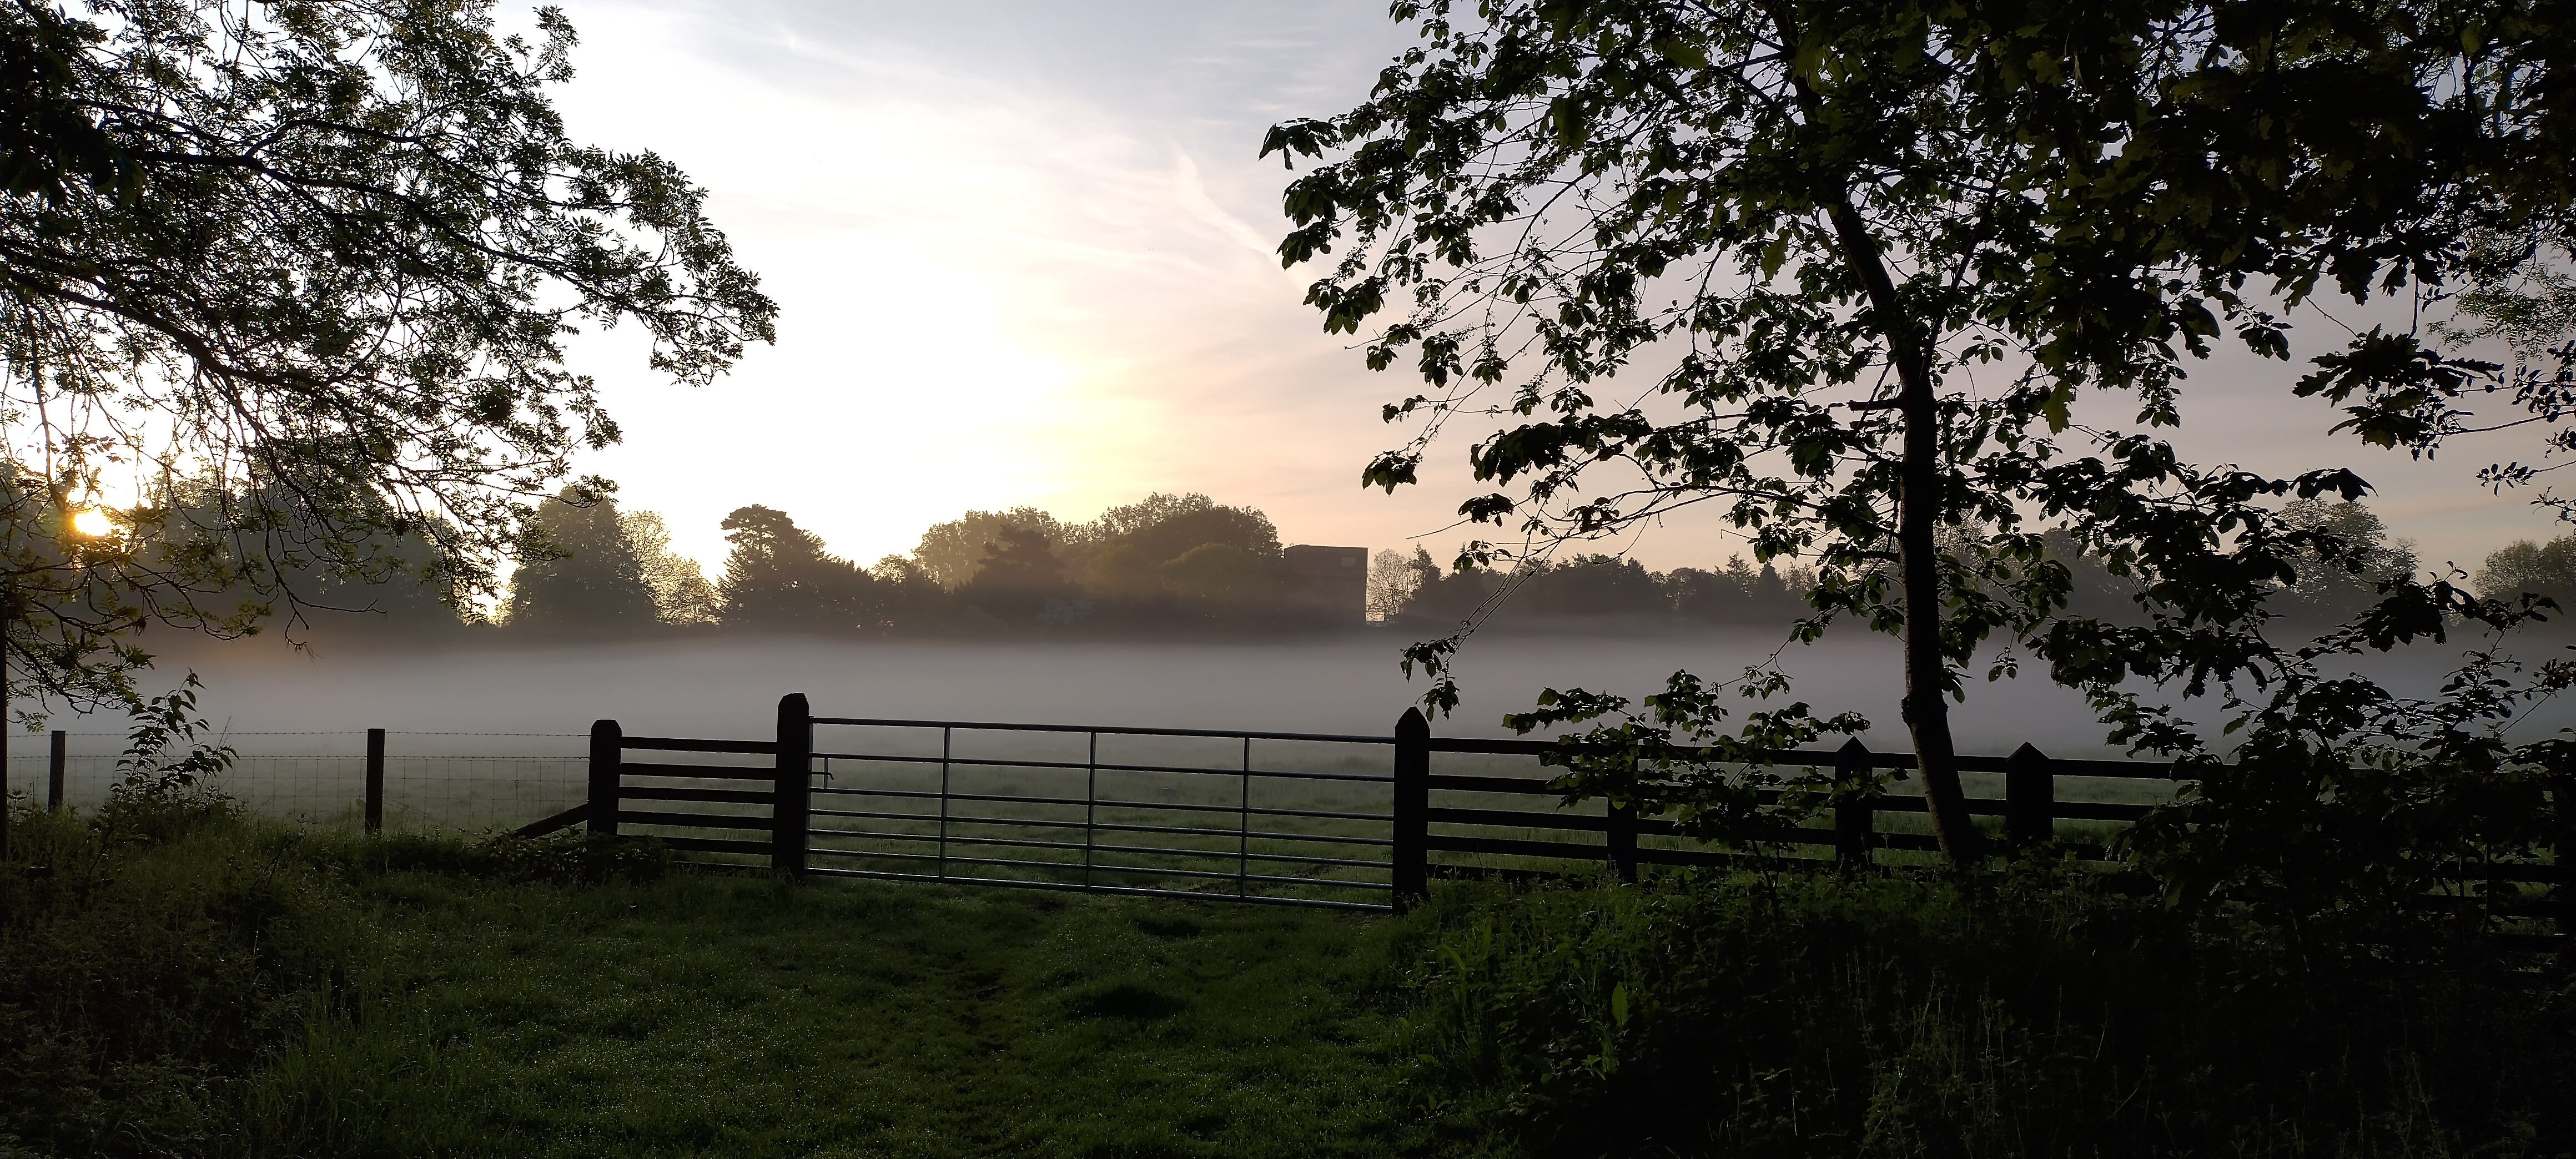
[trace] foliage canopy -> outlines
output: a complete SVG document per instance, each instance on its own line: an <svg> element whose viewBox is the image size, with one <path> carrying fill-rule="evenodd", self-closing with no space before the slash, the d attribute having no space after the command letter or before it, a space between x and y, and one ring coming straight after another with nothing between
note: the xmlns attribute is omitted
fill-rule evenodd
<svg viewBox="0 0 2576 1159"><path fill-rule="evenodd" d="M1804 557L1818 569L1805 637L1850 618L1903 639L1907 687L1902 704L1943 848L1965 860L1981 845L1958 788L1946 706L1981 656L2007 674L2025 653L2089 696L2121 743L2190 755L2206 748L2198 729L2142 688L2221 697L2229 729L2276 730L2246 750L2289 769L2290 795L2327 801L2346 762L2464 760L2471 779L2524 783L2546 753L2505 743L2499 728L2568 678L2557 666L2518 684L2492 650L2469 659L2480 696L2432 706L2318 671L2320 659L2442 636L2451 624L2509 627L2522 612L2440 581L2387 575L2349 627L2302 646L2266 634L2275 594L2317 572L2369 573L2373 546L2282 511L2283 500L2358 499L2368 482L2337 466L2282 478L2190 464L2157 430L2177 423L2185 373L2224 344L2304 366L2279 385L2331 407L2322 423L2365 444L2428 456L2461 431L2560 418L2571 381L2562 364L2506 368L2451 353L2428 325L2294 342L2293 317L2319 296L2420 307L2566 254L2570 28L2557 10L2504 3L1919 3L1498 0L1463 18L1447 0L1399 0L1392 12L1422 34L1348 113L1275 126L1263 152L1323 160L1287 186L1283 261L1325 266L1307 293L1328 331L1361 335L1372 369L1407 368L1424 388L1383 411L1415 432L1365 469L1365 484L1413 484L1433 443L1460 418L1494 424L1467 449L1472 477L1495 487L1459 509L1519 540L1471 545L1461 561L1528 560L1693 505L1717 504L1765 559ZM1600 721L1564 786L1684 812L1727 801L1723 760L1864 725L1791 704L1729 724L1720 688L1680 674L1644 706L1576 690L1548 695L1522 728ZM2069 550L2098 560L2135 590L2134 614L2108 618L2070 608ZM1431 702L1454 707L1453 636L1408 653L1436 676ZM1784 690L1774 671L1746 673L1746 692ZM2220 793L2191 806L2221 818Z"/></svg>
<svg viewBox="0 0 2576 1159"><path fill-rule="evenodd" d="M156 616L232 633L300 600L292 575L367 572L379 536L420 536L435 545L439 576L458 593L491 592L498 564L515 554L528 501L550 494L574 451L619 437L590 380L564 367L564 340L582 326L637 325L651 338L653 367L685 383L706 383L771 332L775 308L703 212L703 192L661 157L581 145L567 136L548 91L572 78L573 29L556 9L538 10L531 38L496 32L491 3L291 0L255 5L26 0L0 11L0 402L10 436L8 574L26 614L8 617L13 669L53 692L117 692L115 639ZM138 493L113 537L67 535L61 516L129 482ZM181 480L240 498L211 512L177 506ZM189 545L147 560L128 539ZM257 598L232 605L209 600L248 587Z"/></svg>

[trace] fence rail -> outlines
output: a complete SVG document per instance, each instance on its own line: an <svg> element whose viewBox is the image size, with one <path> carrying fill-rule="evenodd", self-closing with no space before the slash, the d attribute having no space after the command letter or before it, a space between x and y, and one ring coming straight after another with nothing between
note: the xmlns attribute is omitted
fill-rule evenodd
<svg viewBox="0 0 2576 1159"><path fill-rule="evenodd" d="M1393 848L1382 773L1283 767L1281 747L1383 748L1387 736L1230 730L1041 725L925 719L834 717L810 721L835 742L813 751L830 783L814 789L817 805L813 873L1127 894L1217 896L1248 902L1375 910L1392 906L1391 858L1355 855Z"/></svg>
<svg viewBox="0 0 2576 1159"><path fill-rule="evenodd" d="M1389 735L1155 728L813 716L798 695L781 702L776 737L767 741L624 737L606 720L595 733L590 802L529 828L533 832L587 821L597 833L658 829L675 849L754 857L795 873L1385 910L1426 895L1432 878L1608 872L1634 879L1642 867L1743 865L1748 855L1693 843L1674 822L1603 803L1565 807L1546 761L1564 750L1552 741L1433 736L1419 711L1408 711ZM2008 756L1963 756L1962 772L1990 779L1968 811L1999 819L2007 850L2055 842L2104 858L2111 832L2148 814L2173 783L2170 763L2055 759L2026 744ZM1844 794L1823 826L1779 826L1756 836L1792 855L1854 867L1938 851L1916 796ZM1872 752L1855 739L1836 749L1747 754L1769 764L1829 769L1840 782L1913 765L1911 754ZM2503 898L2498 912L2565 912L2569 886L2557 864L2492 866L2474 875L2490 882L2557 886L2549 897ZM637 750L770 756L761 766L634 762L625 755ZM629 807L645 801L710 809Z"/></svg>
<svg viewBox="0 0 2576 1159"><path fill-rule="evenodd" d="M1381 735L813 716L802 694L781 699L773 734L765 740L628 735L611 719L593 725L585 754L504 757L389 752L392 737L569 736L564 734L305 733L347 739L348 752L270 754L258 760L313 770L305 800L375 833L387 826L389 780L417 794L419 777L395 775L430 761L494 766L464 789L458 817L565 807L518 831L535 835L585 824L595 834L652 834L693 860L812 874L1386 910L1426 895L1432 878L1608 872L1634 879L1643 868L1742 865L1748 855L1692 842L1674 822L1597 801L1562 804L1553 741L1435 736L1418 710ZM2169 763L2051 758L2027 744L2007 756L1962 756L1973 816L1997 818L2006 850L2055 842L2103 858L2112 835L2171 797ZM1828 770L1849 789L1819 825L1782 825L1756 836L1787 856L1852 867L1931 857L1937 848L1916 795L1859 795L1851 781L1914 764L1911 754L1874 752L1855 739L1838 748L1748 754L1770 764ZM2562 867L2576 843L2576 814L2561 788L2553 804L2565 833L2552 860L2464 869L2462 879L2489 883L2494 912L2556 919L2552 947L2576 926L2576 885ZM58 730L42 755L46 807L63 808L76 764L114 758L73 753Z"/></svg>

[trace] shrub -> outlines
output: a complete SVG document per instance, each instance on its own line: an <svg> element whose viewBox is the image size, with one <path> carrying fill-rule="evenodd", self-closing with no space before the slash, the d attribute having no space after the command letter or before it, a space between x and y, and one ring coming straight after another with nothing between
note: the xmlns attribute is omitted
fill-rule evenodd
<svg viewBox="0 0 2576 1159"><path fill-rule="evenodd" d="M0 1099L0 1157L206 1154L224 1150L263 1060L288 1044L343 1030L363 997L388 988L373 972L386 960L372 913L352 886L352 877L395 872L431 872L510 881L588 885L649 879L669 871L671 858L658 841L594 839L570 833L544 838L341 837L269 828L243 816L232 801L189 784L128 785L93 817L20 810L11 817L11 855L0 867Z"/></svg>
<svg viewBox="0 0 2576 1159"><path fill-rule="evenodd" d="M12 855L0 879L0 1067L0 1151L61 1156L203 1153L220 1134L227 1102L258 1056L328 1004L369 936L334 884L245 842L228 803L155 793L94 819L24 812L12 819Z"/></svg>
<svg viewBox="0 0 2576 1159"><path fill-rule="evenodd" d="M1432 911L1415 973L1409 1088L1460 1117L1508 1124L1545 1155L1661 1153L1800 1156L2535 1153L2568 1145L2566 1007L2509 967L2408 976L2304 976L2269 952L2079 877L2028 871L2003 882L1712 876L1681 886L1554 889L1446 900Z"/></svg>

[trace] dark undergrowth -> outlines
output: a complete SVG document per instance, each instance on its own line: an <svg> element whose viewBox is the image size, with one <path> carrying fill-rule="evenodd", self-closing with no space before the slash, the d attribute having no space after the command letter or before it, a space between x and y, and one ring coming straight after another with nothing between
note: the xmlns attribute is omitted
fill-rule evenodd
<svg viewBox="0 0 2576 1159"><path fill-rule="evenodd" d="M677 873L652 844L325 836L264 825L202 798L77 818L19 813L0 893L0 1156L416 1156L2057 1155L2508 1156L2570 1153L2566 995L2505 955L2294 960L2248 932L2195 927L2081 877L2030 872L1969 887L1927 878L1712 878L1642 887L1447 887L1435 904L1403 920L1201 903Z"/></svg>
<svg viewBox="0 0 2576 1159"><path fill-rule="evenodd" d="M141 835L115 824L19 814L0 923L0 1156L1190 1156L1418 1154L1431 1144L1383 1085L1396 1001L1392 924L1361 915L1053 894L675 873L651 844L317 837L215 811Z"/></svg>
<svg viewBox="0 0 2576 1159"><path fill-rule="evenodd" d="M2566 989L2531 961L2467 946L2397 962L2383 953L2291 956L2254 929L2194 926L2159 906L2125 898L2091 875L2028 869L1968 886L1933 878L1735 877L1650 888L1456 891L1442 897L1417 955L1407 1081L1418 1102L1452 1121L1492 1126L1547 1155L1906 1156L2431 1156L2571 1154L2576 1104Z"/></svg>

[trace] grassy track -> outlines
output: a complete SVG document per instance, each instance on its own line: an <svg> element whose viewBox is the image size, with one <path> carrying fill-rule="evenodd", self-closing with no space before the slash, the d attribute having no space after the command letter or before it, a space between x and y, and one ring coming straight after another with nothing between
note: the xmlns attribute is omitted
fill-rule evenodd
<svg viewBox="0 0 2576 1159"><path fill-rule="evenodd" d="M273 1064L257 1092L258 1153L709 1156L1254 1155L1380 1154L1412 1149L1381 1076L1391 931L1382 924L1306 911L863 883L786 888L762 880L684 875L651 884L578 891L543 884L508 887L423 874L393 874L365 883L362 899L385 922L412 992L291 1049Z"/></svg>
<svg viewBox="0 0 2576 1159"><path fill-rule="evenodd" d="M1565 1155L2154 1157L2224 1154L2294 1158L2576 1155L2576 1124L2561 1093L2576 1082L2576 995L2561 976L2465 944L2411 963L2373 958L2323 962L2250 926L2192 922L2085 872L2033 864L1970 881L1924 874L1713 873L1628 887L1449 884L1411 917L894 883L675 873L649 843L351 837L179 805L84 817L23 812L0 882L0 1159L105 1156L1054 1156Z"/></svg>
<svg viewBox="0 0 2576 1159"><path fill-rule="evenodd" d="M1480 1143L1436 1138L1403 1108L1389 1076L1405 924L1318 910L848 881L788 885L761 877L681 873L631 883L632 849L603 865L598 846L536 841L511 852L436 837L372 840L221 819L135 845L107 827L22 813L0 906L0 1157L167 1154L263 1156L1104 1156L1478 1154Z"/></svg>

